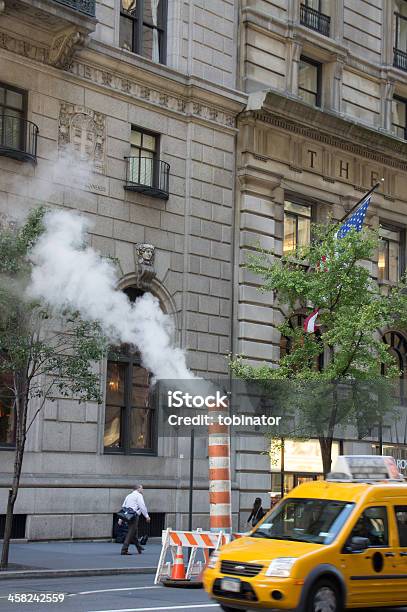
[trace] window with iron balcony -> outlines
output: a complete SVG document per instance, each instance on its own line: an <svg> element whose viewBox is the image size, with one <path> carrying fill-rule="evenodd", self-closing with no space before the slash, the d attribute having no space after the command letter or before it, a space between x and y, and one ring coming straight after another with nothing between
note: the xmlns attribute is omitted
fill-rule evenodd
<svg viewBox="0 0 407 612"><path fill-rule="evenodd" d="M328 37L330 36L331 20L329 13L329 0L305 0L300 6L300 23L306 27Z"/></svg>
<svg viewBox="0 0 407 612"><path fill-rule="evenodd" d="M404 0L396 0L395 3L394 24L395 39L394 50L394 55L393 66L402 70L407 71L407 2Z"/></svg>
<svg viewBox="0 0 407 612"><path fill-rule="evenodd" d="M131 133L131 147L130 156L126 158L126 180L125 189L129 191L137 191L153 197L167 200L169 196L169 174L170 168L169 164L159 159L158 155L159 149L159 135L133 127Z"/></svg>
<svg viewBox="0 0 407 612"><path fill-rule="evenodd" d="M22 161L31 161L36 162L38 129L37 125L31 122L26 119L27 98L26 93L12 86L0 83L0 155L10 157Z"/></svg>

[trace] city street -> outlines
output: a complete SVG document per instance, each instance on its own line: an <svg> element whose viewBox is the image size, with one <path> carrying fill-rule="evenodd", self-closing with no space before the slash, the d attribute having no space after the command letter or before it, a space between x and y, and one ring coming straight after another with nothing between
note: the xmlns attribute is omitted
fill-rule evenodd
<svg viewBox="0 0 407 612"><path fill-rule="evenodd" d="M21 580L5 581L0 583L0 612L24 611L53 612L57 610L64 612L166 612L195 609L201 612L208 612L212 610L220 610L219 606L210 601L204 590L186 589L171 589L153 585L153 575L139 575L137 576L93 577L76 578ZM56 593L65 595L64 601L58 604L32 603L12 603L8 601L8 595L18 593ZM386 612L393 612L388 607ZM402 610L407 612L407 607Z"/></svg>

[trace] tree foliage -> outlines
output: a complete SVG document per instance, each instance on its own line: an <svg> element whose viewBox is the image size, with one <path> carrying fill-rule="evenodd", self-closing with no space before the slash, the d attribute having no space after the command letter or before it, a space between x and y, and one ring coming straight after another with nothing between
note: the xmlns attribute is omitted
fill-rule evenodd
<svg viewBox="0 0 407 612"><path fill-rule="evenodd" d="M375 425L384 414L389 411L391 382L400 375L398 366L381 337L381 331L391 328L407 329L407 295L405 278L396 286L382 288L372 277L370 261L374 258L379 242L378 232L366 229L361 232L353 230L341 239L337 239L338 225L315 225L312 230L313 238L310 245L275 260L266 252L251 256L246 267L264 280L261 291L274 293L276 304L286 314L278 330L289 339L290 350L282 356L277 367L267 364L257 367L246 363L241 356L232 361L231 368L235 375L246 380L256 380L267 386L273 380L287 381L285 406L296 407L302 418L302 435L312 431L312 435L320 439L325 465L329 465L333 434L337 425L368 423ZM310 313L313 308L320 308L318 319L319 327L316 333L307 333L302 328L290 326L290 316L297 311ZM325 366L321 369L316 364L322 360ZM327 449L322 448L327 440Z"/></svg>
<svg viewBox="0 0 407 612"><path fill-rule="evenodd" d="M12 514L18 491L27 434L46 402L61 397L72 397L80 401L92 401L101 402L100 377L94 366L107 351L107 342L97 323L82 320L79 313L70 311L56 312L51 306L31 299L27 290L33 265L30 259L30 250L44 231L43 220L46 209L38 208L31 212L23 226L1 228L0 233L0 368L2 396L12 402L15 421L15 450L14 473L8 503L1 566L7 566Z"/></svg>

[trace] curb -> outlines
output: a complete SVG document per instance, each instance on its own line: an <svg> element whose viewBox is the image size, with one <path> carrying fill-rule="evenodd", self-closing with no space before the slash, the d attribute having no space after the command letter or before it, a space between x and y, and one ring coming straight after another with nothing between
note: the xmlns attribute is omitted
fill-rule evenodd
<svg viewBox="0 0 407 612"><path fill-rule="evenodd" d="M101 576L127 574L156 574L156 567L126 567L120 568L116 567L114 568L75 569L50 570L46 569L42 570L26 570L4 571L0 571L0 580L15 579L46 578L76 577L91 576Z"/></svg>

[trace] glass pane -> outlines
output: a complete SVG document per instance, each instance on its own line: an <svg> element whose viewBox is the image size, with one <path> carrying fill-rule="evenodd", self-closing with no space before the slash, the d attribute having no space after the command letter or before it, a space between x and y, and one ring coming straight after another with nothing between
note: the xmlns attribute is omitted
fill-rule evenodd
<svg viewBox="0 0 407 612"><path fill-rule="evenodd" d="M133 366L132 391L132 407L141 407L146 408L149 406L150 392L149 379L150 379L148 371L140 366Z"/></svg>
<svg viewBox="0 0 407 612"><path fill-rule="evenodd" d="M406 125L406 104L400 100L394 99L393 100L392 110L393 114L393 125L405 128Z"/></svg>
<svg viewBox="0 0 407 612"><path fill-rule="evenodd" d="M396 514L397 523L399 535L399 542L401 547L407 547L407 506L400 506L395 508Z"/></svg>
<svg viewBox="0 0 407 612"><path fill-rule="evenodd" d="M379 244L378 263L378 280L384 280L388 279L388 244L387 240L380 240Z"/></svg>
<svg viewBox="0 0 407 612"><path fill-rule="evenodd" d="M155 29L147 26L143 26L143 37L141 54L145 57L155 62L159 62L158 34L158 31Z"/></svg>
<svg viewBox="0 0 407 612"><path fill-rule="evenodd" d="M147 409L135 408L131 410L130 419L130 447L136 449L152 449L152 425L153 411Z"/></svg>
<svg viewBox="0 0 407 612"><path fill-rule="evenodd" d="M383 546L388 544L387 513L386 508L382 507L370 507L360 517L352 531L350 538L355 537L363 537L369 539L369 547Z"/></svg>
<svg viewBox="0 0 407 612"><path fill-rule="evenodd" d="M389 280L396 283L399 279L399 243L391 241L389 244Z"/></svg>
<svg viewBox="0 0 407 612"><path fill-rule="evenodd" d="M304 61L300 61L299 68L299 88L304 89L310 92L317 93L317 67L309 63Z"/></svg>
<svg viewBox="0 0 407 612"><path fill-rule="evenodd" d="M22 110L23 108L23 95L20 93L16 92L12 90L7 90L6 97L6 105L12 107L16 109Z"/></svg>
<svg viewBox="0 0 407 612"><path fill-rule="evenodd" d="M109 361L107 368L106 398L106 403L118 406L124 406L125 401L124 394L126 364Z"/></svg>
<svg viewBox="0 0 407 612"><path fill-rule="evenodd" d="M284 234L283 253L286 254L295 250L296 246L296 218L290 215L284 215Z"/></svg>
<svg viewBox="0 0 407 612"><path fill-rule="evenodd" d="M299 96L302 100L308 104L315 106L317 102L317 98L316 94L305 91L301 89L299 89Z"/></svg>
<svg viewBox="0 0 407 612"><path fill-rule="evenodd" d="M304 216L311 218L311 206L297 204L289 201L285 201L284 206L284 210L288 212L290 212Z"/></svg>
<svg viewBox="0 0 407 612"><path fill-rule="evenodd" d="M137 0L122 0L121 5L122 5L122 9L126 11L134 14L136 12L137 4Z"/></svg>
<svg viewBox="0 0 407 612"><path fill-rule="evenodd" d="M0 136L2 145L15 149L20 149L22 136L20 116L20 112L16 110L6 109L7 115L3 116L2 127Z"/></svg>
<svg viewBox="0 0 407 612"><path fill-rule="evenodd" d="M380 236L396 242L400 242L400 232L397 230L393 230L382 227L381 227L379 231Z"/></svg>
<svg viewBox="0 0 407 612"><path fill-rule="evenodd" d="M140 183L144 185L151 186L153 185L153 154L149 152L142 151L143 156L140 160L140 173L139 175Z"/></svg>
<svg viewBox="0 0 407 612"><path fill-rule="evenodd" d="M133 51L132 33L133 29L133 20L122 16L120 18L120 38L119 43L120 47L125 49L129 51ZM135 26L136 25L137 21L134 21Z"/></svg>
<svg viewBox="0 0 407 612"><path fill-rule="evenodd" d="M407 20L399 17L398 22L398 29L397 48L401 50L406 51L407 47Z"/></svg>
<svg viewBox="0 0 407 612"><path fill-rule="evenodd" d="M298 217L298 246L307 246L310 242L310 220L302 217Z"/></svg>
<svg viewBox="0 0 407 612"><path fill-rule="evenodd" d="M121 439L121 420L122 408L115 406L108 406L107 404L105 411L104 443L105 448L121 448L122 444Z"/></svg>
<svg viewBox="0 0 407 612"><path fill-rule="evenodd" d="M144 133L143 135L143 139L142 143L143 149L147 149L151 151L155 152L156 148L156 137L152 135Z"/></svg>
<svg viewBox="0 0 407 612"><path fill-rule="evenodd" d="M131 145L139 147L141 146L141 142L142 134L140 131L132 129L131 134Z"/></svg>

